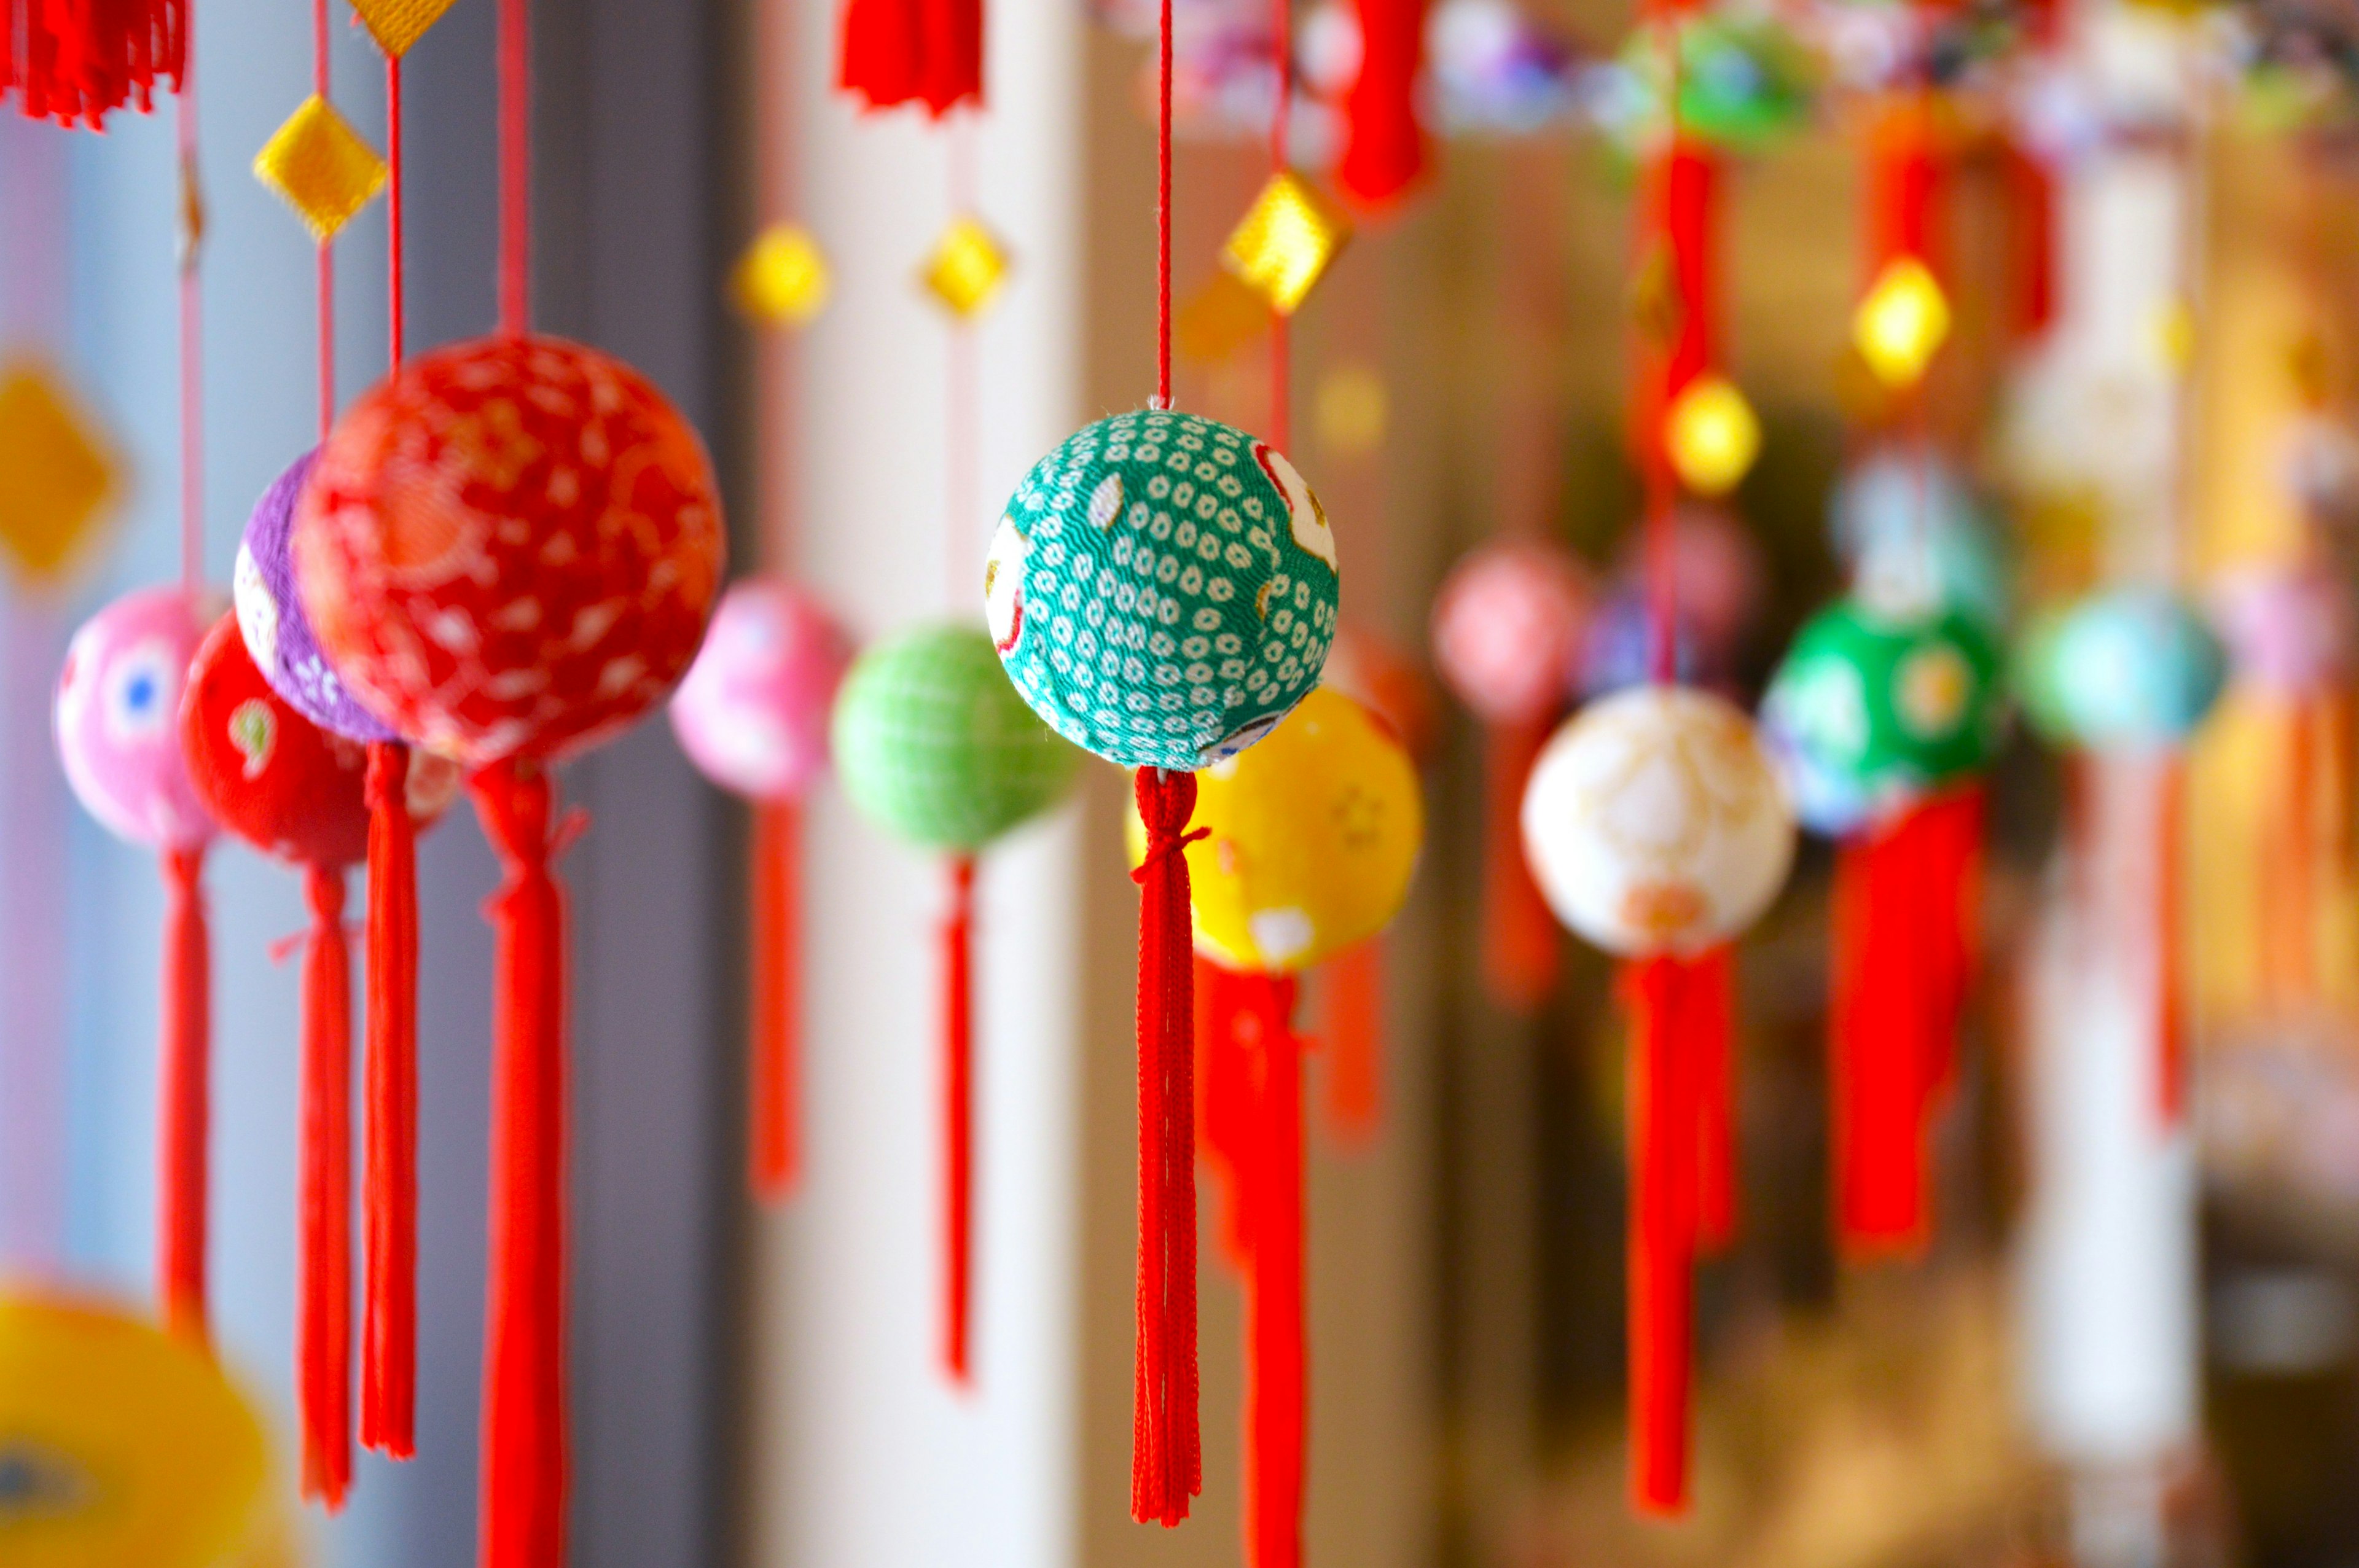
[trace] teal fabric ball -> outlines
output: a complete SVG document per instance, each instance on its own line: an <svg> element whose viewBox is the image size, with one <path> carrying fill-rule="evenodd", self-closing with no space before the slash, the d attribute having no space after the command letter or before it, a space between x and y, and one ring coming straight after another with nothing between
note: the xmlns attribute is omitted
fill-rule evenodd
<svg viewBox="0 0 2359 1568"><path fill-rule="evenodd" d="M862 654L845 676L832 713L832 743L836 773L846 795L864 816L902 838L928 848L963 852L976 850L1058 802L1076 774L1080 755L1041 724L1011 687L986 634L971 626L937 624L918 627L882 640Z"/></svg>
<svg viewBox="0 0 2359 1568"><path fill-rule="evenodd" d="M2176 745L2184 741L2209 711L2225 684L2228 658L2219 637L2181 597L2163 588L2125 588L2093 596L2073 608L2056 630L2048 684L2068 732L2078 743L2096 749L2136 749Z"/></svg>
<svg viewBox="0 0 2359 1568"><path fill-rule="evenodd" d="M1032 469L1009 502L992 545L984 583L990 633L1015 688L1060 735L1121 765L1190 772L1234 755L1269 731L1318 682L1338 622L1339 580L1334 537L1316 497L1285 457L1245 433L1196 415L1145 410L1103 419L1076 433Z"/></svg>

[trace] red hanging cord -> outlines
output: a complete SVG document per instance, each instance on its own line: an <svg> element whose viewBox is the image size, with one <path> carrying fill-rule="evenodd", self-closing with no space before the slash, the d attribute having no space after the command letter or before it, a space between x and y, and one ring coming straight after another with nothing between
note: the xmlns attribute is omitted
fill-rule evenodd
<svg viewBox="0 0 2359 1568"><path fill-rule="evenodd" d="M1306 1447L1307 1346L1304 1312L1304 1185L1300 1040L1291 1026L1298 984L1290 975L1243 976L1249 1000L1253 1091L1245 1187L1250 1264L1246 1277L1245 1498L1245 1556L1248 1568L1299 1568L1302 1557L1302 1505Z"/></svg>
<svg viewBox="0 0 2359 1568"><path fill-rule="evenodd" d="M1274 72L1274 103L1270 134L1270 156L1273 175L1283 174L1288 167L1288 131L1293 88L1291 0L1272 0L1272 40ZM1280 452L1290 449L1291 379L1290 319L1287 313L1273 307L1271 313L1270 366L1271 380L1268 440Z"/></svg>
<svg viewBox="0 0 2359 1568"><path fill-rule="evenodd" d="M538 762L510 759L474 774L468 786L506 877L488 911L495 933L494 1066L485 1366L482 1436L481 1568L549 1568L565 1561L568 1456L565 1238L566 1126L565 912L562 893L550 873L552 784Z"/></svg>
<svg viewBox="0 0 2359 1568"><path fill-rule="evenodd" d="M176 132L181 179L185 231L179 281L179 391L182 581L191 598L201 591L203 577L203 499L204 493L202 398L203 395L202 306L200 268L201 236L197 231L199 167L196 101L192 72L183 70L178 93Z"/></svg>
<svg viewBox="0 0 2359 1568"><path fill-rule="evenodd" d="M346 891L342 868L307 867L304 892L313 920L305 943L301 990L301 1239L297 1379L302 1426L302 1490L334 1512L340 1510L352 1479L351 1045L349 961L342 919Z"/></svg>
<svg viewBox="0 0 2359 1568"><path fill-rule="evenodd" d="M751 1184L758 1198L778 1201L791 1190L801 1173L800 1085L799 1071L800 913L796 894L801 835L799 805L788 800L763 800L755 805L752 850L751 1060L749 1066Z"/></svg>
<svg viewBox="0 0 2359 1568"><path fill-rule="evenodd" d="M400 1460L415 1454L418 1080L417 1044L418 903L415 878L414 827L405 794L410 757L406 745L388 741L369 746L365 787L369 814L369 898L365 926L366 973L364 1210L365 1262L360 1434L364 1445Z"/></svg>
<svg viewBox="0 0 2359 1568"><path fill-rule="evenodd" d="M201 1341L208 1338L207 1271L210 1098L210 957L206 908L201 881L204 850L201 848L166 850L161 858L166 900L160 994L161 1125L159 1137L160 1216L158 1270L164 1317L174 1331Z"/></svg>
<svg viewBox="0 0 2359 1568"><path fill-rule="evenodd" d="M1348 1149L1364 1149L1374 1141L1382 1124L1385 1037L1385 942L1374 936L1332 958L1323 969L1321 1034L1325 1062L1325 1121L1335 1141Z"/></svg>
<svg viewBox="0 0 2359 1568"><path fill-rule="evenodd" d="M1628 1388L1632 1497L1638 1512L1656 1516L1675 1515L1686 1508L1693 1325L1693 1271L1697 1235L1696 1054L1693 967L1669 956L1634 961L1624 969L1623 989L1630 1016L1628 1128L1631 1170L1627 1236Z"/></svg>
<svg viewBox="0 0 2359 1568"><path fill-rule="evenodd" d="M2183 940L2185 865L2183 845L2185 782L2183 759L2174 755L2158 762L2155 788L2156 835L2153 963L2157 1016L2156 1105L2164 1128L2177 1128L2185 1115L2189 1087L2186 1009L2180 977Z"/></svg>
<svg viewBox="0 0 2359 1568"><path fill-rule="evenodd" d="M1158 290L1157 390L1152 406L1161 409L1173 408L1172 373L1172 155L1174 29L1172 0L1160 0L1158 63L1158 188L1157 209L1158 251Z"/></svg>
<svg viewBox="0 0 2359 1568"><path fill-rule="evenodd" d="M529 0L501 0L498 16L499 137L501 228L498 268L500 331L512 337L529 331L530 264L530 65Z"/></svg>
<svg viewBox="0 0 2359 1568"><path fill-rule="evenodd" d="M1734 1049L1734 952L1724 943L1690 963L1685 1004L1694 1058L1698 1162L1697 1248L1704 1253L1719 1252L1734 1241L1737 1223L1739 1162Z"/></svg>
<svg viewBox="0 0 2359 1568"><path fill-rule="evenodd" d="M974 860L962 854L949 861L951 905L941 929L942 1032L941 1036L943 1260L942 1264L942 1354L945 1370L955 1384L968 1387L972 1379L969 1352L973 1284L973 944Z"/></svg>
<svg viewBox="0 0 2359 1568"><path fill-rule="evenodd" d="M1207 831L1186 829L1198 793L1193 774L1149 768L1136 772L1134 791L1147 839L1144 860L1133 875L1142 888L1137 1015L1139 1191L1136 1346L1134 1387L1133 1516L1176 1526L1202 1486L1198 1401L1193 1098L1193 1012L1190 884L1183 847Z"/></svg>
<svg viewBox="0 0 2359 1568"><path fill-rule="evenodd" d="M1560 954L1559 927L1532 878L1521 847L1520 803L1532 766L1548 737L1548 717L1486 726L1484 777L1485 785L1482 968L1487 989L1504 1007L1527 1013L1543 1002L1556 983Z"/></svg>
<svg viewBox="0 0 2359 1568"><path fill-rule="evenodd" d="M1199 955L1194 961L1197 1059L1196 1069L1198 1157L1212 1170L1221 1198L1215 1229L1223 1259L1242 1277L1249 1266L1249 1220L1246 1215L1245 1168L1252 1129L1251 1077L1238 1022L1245 1015L1245 978Z"/></svg>
<svg viewBox="0 0 2359 1568"><path fill-rule="evenodd" d="M404 172L402 71L400 56L387 57L386 79L388 251L387 273L389 368L398 368L406 355L406 286L404 251Z"/></svg>

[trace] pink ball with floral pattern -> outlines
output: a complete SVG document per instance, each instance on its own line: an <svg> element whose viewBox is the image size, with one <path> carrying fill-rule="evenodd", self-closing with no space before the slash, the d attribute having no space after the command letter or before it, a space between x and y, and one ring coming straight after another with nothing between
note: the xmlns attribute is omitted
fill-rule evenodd
<svg viewBox="0 0 2359 1568"><path fill-rule="evenodd" d="M800 797L827 767L831 712L852 652L850 637L815 598L777 579L740 581L723 596L701 651L669 703L670 720L681 745L701 773L719 786L753 798L783 801Z"/></svg>
<svg viewBox="0 0 2359 1568"><path fill-rule="evenodd" d="M194 849L216 831L189 777L179 741L179 712L188 675L205 630L226 608L219 593L170 587L138 590L120 598L82 625L69 646L54 703L55 739L68 781L82 806L113 833L134 843L162 849Z"/></svg>
<svg viewBox="0 0 2359 1568"><path fill-rule="evenodd" d="M1567 697L1566 674L1584 637L1594 594L1589 572L1569 551L1540 540L1485 544L1461 560L1443 583L1434 608L1431 634L1436 665L1444 683L1474 714L1493 723L1528 722L1549 718Z"/></svg>

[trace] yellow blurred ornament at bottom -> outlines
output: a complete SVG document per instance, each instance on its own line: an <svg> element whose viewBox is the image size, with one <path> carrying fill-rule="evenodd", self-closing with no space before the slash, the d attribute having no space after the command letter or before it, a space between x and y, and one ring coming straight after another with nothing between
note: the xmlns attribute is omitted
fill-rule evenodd
<svg viewBox="0 0 2359 1568"><path fill-rule="evenodd" d="M10 1568L216 1568L255 1563L274 1538L264 1498L268 1461L259 1419L205 1350L134 1316L105 1308L21 1294L0 1295L0 1563Z"/></svg>
<svg viewBox="0 0 2359 1568"><path fill-rule="evenodd" d="M1295 973L1373 936L1391 921L1403 903L1423 838L1423 807L1416 770L1399 741L1357 701L1324 687L1315 689L1268 736L1237 756L1197 773L1199 797L1190 827L1209 832L1187 849L1197 950L1235 971ZM1134 815L1129 827L1133 862L1143 854L1143 837Z"/></svg>

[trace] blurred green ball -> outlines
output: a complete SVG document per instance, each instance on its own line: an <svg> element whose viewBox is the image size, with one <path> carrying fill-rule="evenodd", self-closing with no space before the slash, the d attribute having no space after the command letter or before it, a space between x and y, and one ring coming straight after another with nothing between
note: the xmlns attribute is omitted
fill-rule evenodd
<svg viewBox="0 0 2359 1568"><path fill-rule="evenodd" d="M1054 805L1074 778L1081 753L1041 723L1011 686L989 636L977 627L932 623L884 639L859 655L844 680L832 717L833 761L844 792L863 815L906 841L942 850L973 852Z"/></svg>
<svg viewBox="0 0 2359 1568"><path fill-rule="evenodd" d="M2183 741L2210 710L2225 683L2228 655L2212 628L2181 596L2158 587L2131 587L2099 593L2081 601L2062 618L2054 633L2047 680L2065 731L2075 743L2097 749L2140 749L2172 746Z"/></svg>

